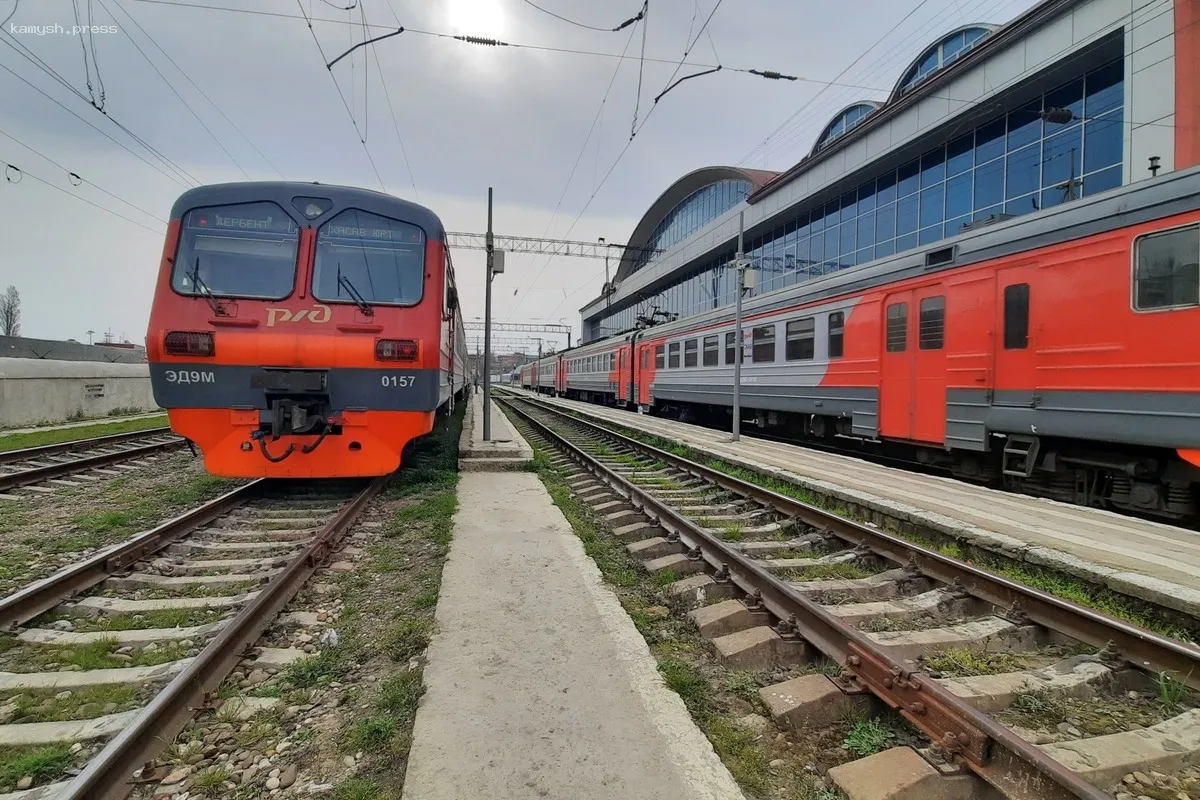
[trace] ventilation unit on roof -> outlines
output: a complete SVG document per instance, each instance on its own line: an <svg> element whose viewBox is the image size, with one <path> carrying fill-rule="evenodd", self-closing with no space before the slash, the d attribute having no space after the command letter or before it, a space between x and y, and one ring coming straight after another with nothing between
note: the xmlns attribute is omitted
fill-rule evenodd
<svg viewBox="0 0 1200 800"><path fill-rule="evenodd" d="M994 214L986 218L968 223L963 225L962 230L964 232L981 228L996 224L1015 218L1015 215L1000 213L1002 214Z"/></svg>

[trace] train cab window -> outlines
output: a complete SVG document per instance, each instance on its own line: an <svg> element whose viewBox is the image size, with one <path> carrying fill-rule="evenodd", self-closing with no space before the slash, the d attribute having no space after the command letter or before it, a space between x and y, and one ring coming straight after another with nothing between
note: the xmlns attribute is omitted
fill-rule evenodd
<svg viewBox="0 0 1200 800"><path fill-rule="evenodd" d="M423 296L425 273L425 233L417 226L354 209L346 209L318 228L313 278L313 298L323 302L357 303L360 299L367 304L411 306L419 303Z"/></svg>
<svg viewBox="0 0 1200 800"><path fill-rule="evenodd" d="M655 352L655 365L656 369L660 370L665 368L665 345L656 345Z"/></svg>
<svg viewBox="0 0 1200 800"><path fill-rule="evenodd" d="M775 361L775 325L769 325L754 328L752 335L753 346L752 351L752 358L754 363L767 363Z"/></svg>
<svg viewBox="0 0 1200 800"><path fill-rule="evenodd" d="M680 364L680 344L678 342L669 344L668 353L668 364L669 368L674 369L679 368Z"/></svg>
<svg viewBox="0 0 1200 800"><path fill-rule="evenodd" d="M181 295L199 296L210 292L213 296L267 299L282 299L292 294L295 281L300 228L279 206L270 202L258 202L193 209L183 216L180 241L172 275L172 288Z"/></svg>
<svg viewBox="0 0 1200 800"><path fill-rule="evenodd" d="M844 312L833 312L828 317L828 355L830 359L839 358L843 357L844 347Z"/></svg>
<svg viewBox="0 0 1200 800"><path fill-rule="evenodd" d="M738 349L736 345L735 332L729 332L725 334L725 357L724 364L729 365L734 364L737 357L737 353Z"/></svg>
<svg viewBox="0 0 1200 800"><path fill-rule="evenodd" d="M787 361L804 360L812 360L815 355L815 320L811 317L787 322L785 355Z"/></svg>
<svg viewBox="0 0 1200 800"><path fill-rule="evenodd" d="M897 303L888 306L886 312L886 352L905 352L907 345L907 303Z"/></svg>
<svg viewBox="0 0 1200 800"><path fill-rule="evenodd" d="M719 338L715 335L707 336L703 339L703 367L719 366Z"/></svg>
<svg viewBox="0 0 1200 800"><path fill-rule="evenodd" d="M1029 310L1029 284L1016 284L1005 287L1004 294L1004 346L1006 350L1014 350L1025 349L1028 344Z"/></svg>
<svg viewBox="0 0 1200 800"><path fill-rule="evenodd" d="M944 296L921 298L919 309L919 350L942 350L944 346L945 302Z"/></svg>
<svg viewBox="0 0 1200 800"><path fill-rule="evenodd" d="M684 366L689 368L698 366L698 343L696 339L692 339L685 342L684 349Z"/></svg>
<svg viewBox="0 0 1200 800"><path fill-rule="evenodd" d="M1136 241L1135 306L1136 310L1149 310L1186 307L1200 305L1200 225L1143 236Z"/></svg>

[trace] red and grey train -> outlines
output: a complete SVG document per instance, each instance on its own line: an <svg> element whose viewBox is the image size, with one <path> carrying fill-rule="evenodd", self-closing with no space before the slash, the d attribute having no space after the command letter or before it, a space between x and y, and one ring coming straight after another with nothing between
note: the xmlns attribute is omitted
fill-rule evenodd
<svg viewBox="0 0 1200 800"><path fill-rule="evenodd" d="M742 349L734 339L734 310L727 308L581 345L521 368L521 384L539 391L715 425L731 423L733 361L742 350L741 406L747 422L776 433L947 468L958 477L1068 502L1129 510L1170 519L1196 518L1200 493L1200 169L1188 169L972 230L935 245L824 275L746 301Z"/></svg>
<svg viewBox="0 0 1200 800"><path fill-rule="evenodd" d="M173 206L146 338L152 386L157 403L167 411L172 429L199 446L210 474L233 477L311 478L377 476L397 470L407 443L432 431L437 410L449 408L467 387L467 345L444 228L436 214L425 207L374 191L310 183L252 182L198 187L183 194Z"/></svg>

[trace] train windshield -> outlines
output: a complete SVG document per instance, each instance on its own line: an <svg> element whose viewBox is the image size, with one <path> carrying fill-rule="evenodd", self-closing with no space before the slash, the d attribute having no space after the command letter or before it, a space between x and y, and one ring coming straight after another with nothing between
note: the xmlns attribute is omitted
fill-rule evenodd
<svg viewBox="0 0 1200 800"><path fill-rule="evenodd" d="M183 216L180 242L172 277L172 285L175 291L185 295L267 299L281 299L291 295L294 286L299 240L299 226L277 205L269 201L193 209Z"/></svg>
<svg viewBox="0 0 1200 800"><path fill-rule="evenodd" d="M356 302L360 299L371 305L416 305L423 297L425 238L423 231L416 226L358 210L351 209L340 212L318 230L313 282L313 297L324 302Z"/></svg>

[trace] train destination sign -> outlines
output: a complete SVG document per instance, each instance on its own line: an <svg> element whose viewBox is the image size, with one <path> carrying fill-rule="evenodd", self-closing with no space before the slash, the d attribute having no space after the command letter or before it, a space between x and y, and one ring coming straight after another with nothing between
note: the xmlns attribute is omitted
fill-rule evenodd
<svg viewBox="0 0 1200 800"><path fill-rule="evenodd" d="M298 232L298 226L288 215L272 203L258 203L236 206L217 207L197 209L190 212L187 217L188 228L195 229L224 230L249 232L294 233Z"/></svg>

